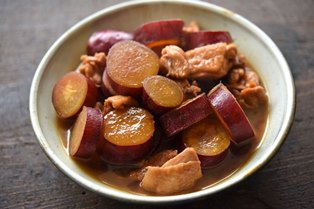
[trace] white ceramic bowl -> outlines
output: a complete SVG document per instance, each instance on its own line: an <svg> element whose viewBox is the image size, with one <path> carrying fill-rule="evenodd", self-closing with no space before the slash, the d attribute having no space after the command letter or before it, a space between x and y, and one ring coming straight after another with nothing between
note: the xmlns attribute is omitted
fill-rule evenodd
<svg viewBox="0 0 314 209"><path fill-rule="evenodd" d="M42 148L53 163L64 173L79 184L92 191L118 199L136 202L156 203L165 202L174 202L193 199L218 192L242 180L257 170L275 154L284 140L293 120L295 103L295 94L293 80L288 66L282 54L272 40L256 26L241 16L223 8L199 1L187 1L183 0L169 1L153 1L131 1L104 9L84 19L68 30L56 41L43 58L35 74L30 93L30 112L31 120L35 133ZM265 133L263 137L263 142L247 163L226 179L204 190L186 194L170 196L146 196L122 191L104 184L94 179L82 171L72 159L66 153L56 126L56 115L51 102L51 95L53 86L60 77L78 66L80 55L85 53L86 45L89 36L95 31L107 28L133 31L138 25L150 21L169 18L181 18L186 21L197 20L203 28L226 30L230 32L241 53L245 55L261 76L269 96L270 105L269 112L269 119Z"/></svg>

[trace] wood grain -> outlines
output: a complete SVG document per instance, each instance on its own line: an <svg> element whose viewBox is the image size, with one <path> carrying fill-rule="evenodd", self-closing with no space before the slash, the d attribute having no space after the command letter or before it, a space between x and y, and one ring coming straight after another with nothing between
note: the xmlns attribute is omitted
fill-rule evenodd
<svg viewBox="0 0 314 209"><path fill-rule="evenodd" d="M0 0L0 119L0 208L137 208L141 209L150 208L183 208L180 203L172 206L140 205L116 201L91 192L84 189L62 174L48 159L43 153L36 139L31 126L28 107L29 91L33 75L42 57L52 43L67 29L81 19L105 7L121 2L117 0L104 1L98 0L93 1L75 0L64 1L60 0ZM280 48L287 60L295 80L297 105L294 123L286 140L276 156L265 166L252 176L229 189L209 197L184 204L185 207L194 208L293 208L314 208L314 143L313 139L314 121L314 55L314 0L308 0L246 0L240 1L214 0L209 1L225 7L238 13L252 21L267 33Z"/></svg>

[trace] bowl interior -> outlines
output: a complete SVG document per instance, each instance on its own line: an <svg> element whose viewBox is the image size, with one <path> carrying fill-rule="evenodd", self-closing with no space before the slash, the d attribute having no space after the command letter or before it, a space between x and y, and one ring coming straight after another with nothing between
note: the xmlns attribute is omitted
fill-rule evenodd
<svg viewBox="0 0 314 209"><path fill-rule="evenodd" d="M225 9L206 3L195 1L135 1L125 3L105 9L85 19L74 26L55 42L44 57L35 74L31 90L30 101L30 111L33 127L41 145L48 156L64 173L77 182L88 189L120 199L144 202L167 202L190 199L213 193L234 184L252 173L267 161L276 151L284 139L292 120L294 108L294 88L291 74L285 60L279 50L266 34L244 18ZM89 36L95 31L107 28L124 30L132 32L138 25L150 21L168 18L181 18L188 22L192 20L198 21L203 28L217 30L226 30L230 32L241 53L245 55L258 72L262 79L267 90L270 102L269 119L266 131L263 138L263 142L251 158L249 162L240 168L232 175L215 185L204 190L188 194L162 197L142 196L113 188L102 183L92 178L81 170L67 154L62 144L61 138L57 130L55 112L51 102L51 95L53 87L57 80L67 72L74 70L78 66L80 55L85 54L86 44Z"/></svg>

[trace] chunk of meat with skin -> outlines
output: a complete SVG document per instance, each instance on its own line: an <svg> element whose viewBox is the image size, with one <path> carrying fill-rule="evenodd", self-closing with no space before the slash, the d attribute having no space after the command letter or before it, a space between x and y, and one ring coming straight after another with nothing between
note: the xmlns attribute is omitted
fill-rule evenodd
<svg viewBox="0 0 314 209"><path fill-rule="evenodd" d="M248 88L258 86L260 86L260 83L258 75L253 71L251 70L246 70L246 71L245 75L246 79L245 87Z"/></svg>
<svg viewBox="0 0 314 209"><path fill-rule="evenodd" d="M160 195L168 195L176 193L190 188L194 186L197 179L201 178L200 163L201 162L191 161L187 163L182 163L178 165L174 166L170 166L165 168L155 167L148 167L143 179L141 183L142 188L148 191L153 192Z"/></svg>
<svg viewBox="0 0 314 209"><path fill-rule="evenodd" d="M106 100L105 98L103 110L103 114L106 114L111 111L115 109L122 109L126 107L131 107L131 106L135 107L139 106L138 101L133 98L129 96L116 95L114 96L108 97Z"/></svg>
<svg viewBox="0 0 314 209"><path fill-rule="evenodd" d="M244 68L246 64L244 63L247 63L246 58L244 55L238 54L232 61L232 68Z"/></svg>
<svg viewBox="0 0 314 209"><path fill-rule="evenodd" d="M146 190L161 195L168 195L177 193L188 189L194 186L197 180L202 177L200 162L194 149L192 148L187 148L175 157L166 162L162 167L147 166L147 170L141 183L141 187Z"/></svg>
<svg viewBox="0 0 314 209"><path fill-rule="evenodd" d="M186 163L192 161L199 161L198 156L196 152L193 148L186 148L186 149L173 158L172 158L163 164L162 167L174 166L179 164L182 163Z"/></svg>
<svg viewBox="0 0 314 209"><path fill-rule="evenodd" d="M208 79L213 80L221 78L226 75L232 66L232 62L237 55L237 49L235 44L218 43L200 47L184 52L180 47L171 45L166 47L162 50L162 55L160 59L160 63L162 67L166 69L168 77L179 79Z"/></svg>
<svg viewBox="0 0 314 209"><path fill-rule="evenodd" d="M150 158L147 160L145 160L140 168L136 170L131 172L129 176L132 179L137 181L141 181L143 178L147 170L147 166L161 166L166 162L177 155L177 150L164 150L154 155Z"/></svg>
<svg viewBox="0 0 314 209"><path fill-rule="evenodd" d="M221 78L227 74L232 66L231 60L233 60L237 54L237 49L234 44L218 43L217 44L213 44L200 47L187 51L185 54L191 66L190 77L195 79L200 78L206 79L205 78L213 80L213 79L217 79Z"/></svg>
<svg viewBox="0 0 314 209"><path fill-rule="evenodd" d="M245 79L243 79L245 75L245 70L242 68L238 68L230 71L230 73L228 77L228 87L232 88L233 89L240 89L240 90L244 88L245 86Z"/></svg>
<svg viewBox="0 0 314 209"><path fill-rule="evenodd" d="M174 45L171 45L164 47L161 53L160 63L162 67L164 67L167 71L167 77L182 79L185 79L189 77L190 73L190 66L188 61L185 56L185 52L179 47Z"/></svg>
<svg viewBox="0 0 314 209"><path fill-rule="evenodd" d="M241 104L247 108L249 108L251 109L259 107L260 105L264 105L267 103L268 99L265 90L262 86L254 86L256 87L251 87L243 89L240 93L240 104Z"/></svg>
<svg viewBox="0 0 314 209"><path fill-rule="evenodd" d="M82 63L81 64L79 68L79 72L88 77L92 80L94 81L95 85L99 87L101 85L102 79L102 75L105 68L106 61L106 57L105 53L104 53L100 52L102 53L97 53L93 56L83 55L80 57Z"/></svg>
<svg viewBox="0 0 314 209"><path fill-rule="evenodd" d="M251 109L256 108L267 103L268 100L267 97L265 89L260 85L260 81L258 75L253 71L246 67L247 68L240 68L232 69L227 79L227 86L235 96L241 105L243 107Z"/></svg>
<svg viewBox="0 0 314 209"><path fill-rule="evenodd" d="M242 90L246 88L258 86L260 85L260 83L258 75L253 71L248 68L237 68L231 70L228 77L228 87L233 89Z"/></svg>

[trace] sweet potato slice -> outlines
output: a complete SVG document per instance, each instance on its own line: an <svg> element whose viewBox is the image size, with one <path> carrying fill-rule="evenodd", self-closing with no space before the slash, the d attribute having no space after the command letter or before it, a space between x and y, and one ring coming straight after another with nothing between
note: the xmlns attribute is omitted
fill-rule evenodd
<svg viewBox="0 0 314 209"><path fill-rule="evenodd" d="M204 168L214 166L221 162L227 155L230 144L231 138L229 134L222 125L220 121L213 115L211 115L206 118L184 130L182 134L182 142L185 147L191 147L195 149L201 162L201 166Z"/></svg>
<svg viewBox="0 0 314 209"><path fill-rule="evenodd" d="M83 106L94 106L97 100L98 96L97 89L95 85L92 80L81 74L77 72L70 72L63 76L55 85L53 89L52 98L52 102L55 109L59 117L64 118L69 118L75 115L80 111Z"/></svg>
<svg viewBox="0 0 314 209"><path fill-rule="evenodd" d="M96 150L96 146L101 132L102 122L102 114L100 110L95 108L87 107L84 106L78 117L75 122L74 126L71 132L69 148L70 155L74 157L85 158L90 158L94 154Z"/></svg>
<svg viewBox="0 0 314 209"><path fill-rule="evenodd" d="M122 31L112 30L101 30L103 31L98 31L92 34L88 41L87 51L89 55L93 55L98 52L103 52L106 54L108 54L110 48L116 43L123 40L132 40L133 38L133 34Z"/></svg>
<svg viewBox="0 0 314 209"><path fill-rule="evenodd" d="M182 105L175 109L171 110L160 117L160 122L163 129L167 135L169 137L173 136L178 133L197 122L205 118L210 114L212 113L211 107L207 98L205 94L203 93L194 98L183 103Z"/></svg>
<svg viewBox="0 0 314 209"><path fill-rule="evenodd" d="M213 109L219 119L231 136L231 139L234 144L238 146L241 146L249 142L255 136L253 128L241 107L234 96L232 94L221 82L211 90L208 94L208 98Z"/></svg>
<svg viewBox="0 0 314 209"><path fill-rule="evenodd" d="M134 40L144 44L152 48L155 46L159 46L164 43L165 44L176 42L174 43L179 44L182 36L182 31L184 23L183 20L179 19L169 19L167 20L162 20L150 22L142 25L137 28L134 33Z"/></svg>
<svg viewBox="0 0 314 209"><path fill-rule="evenodd" d="M98 145L98 149L99 153L103 160L111 164L130 164L135 162L141 159L151 152L154 146L154 138L155 126L153 116L146 110L142 108L138 107L125 107L127 108L114 110L105 115L104 119L103 128L103 132L100 141Z"/></svg>
<svg viewBox="0 0 314 209"><path fill-rule="evenodd" d="M143 97L142 95L144 105L152 112L159 115L171 109L179 106L182 102L184 97L182 88L178 84L172 80L163 76L156 75L152 76L146 78L143 83Z"/></svg>
<svg viewBox="0 0 314 209"><path fill-rule="evenodd" d="M106 78L113 90L118 94L127 96L140 97L142 93L143 81L147 76L157 75L159 68L159 60L157 55L153 51L142 44L134 41L122 41L117 43L111 48L107 57L107 66L106 68L107 78Z"/></svg>
<svg viewBox="0 0 314 209"><path fill-rule="evenodd" d="M102 80L101 87L102 92L105 97L111 97L109 96L119 95L113 88L110 83L108 79L108 75L107 75L106 71L105 71L102 76Z"/></svg>
<svg viewBox="0 0 314 209"><path fill-rule="evenodd" d="M194 32L186 33L185 36L185 46L186 50L188 50L203 46L210 44L213 44L221 42L230 43L233 41L229 32L225 31L197 31L199 32Z"/></svg>
<svg viewBox="0 0 314 209"><path fill-rule="evenodd" d="M181 43L182 35L182 31L184 22L182 20L178 19L170 19L168 20L162 20L150 22L145 24L138 27L134 33L134 40L144 44L145 45L149 48L153 50L156 54L160 56L163 48L164 47L168 45L180 45Z"/></svg>

